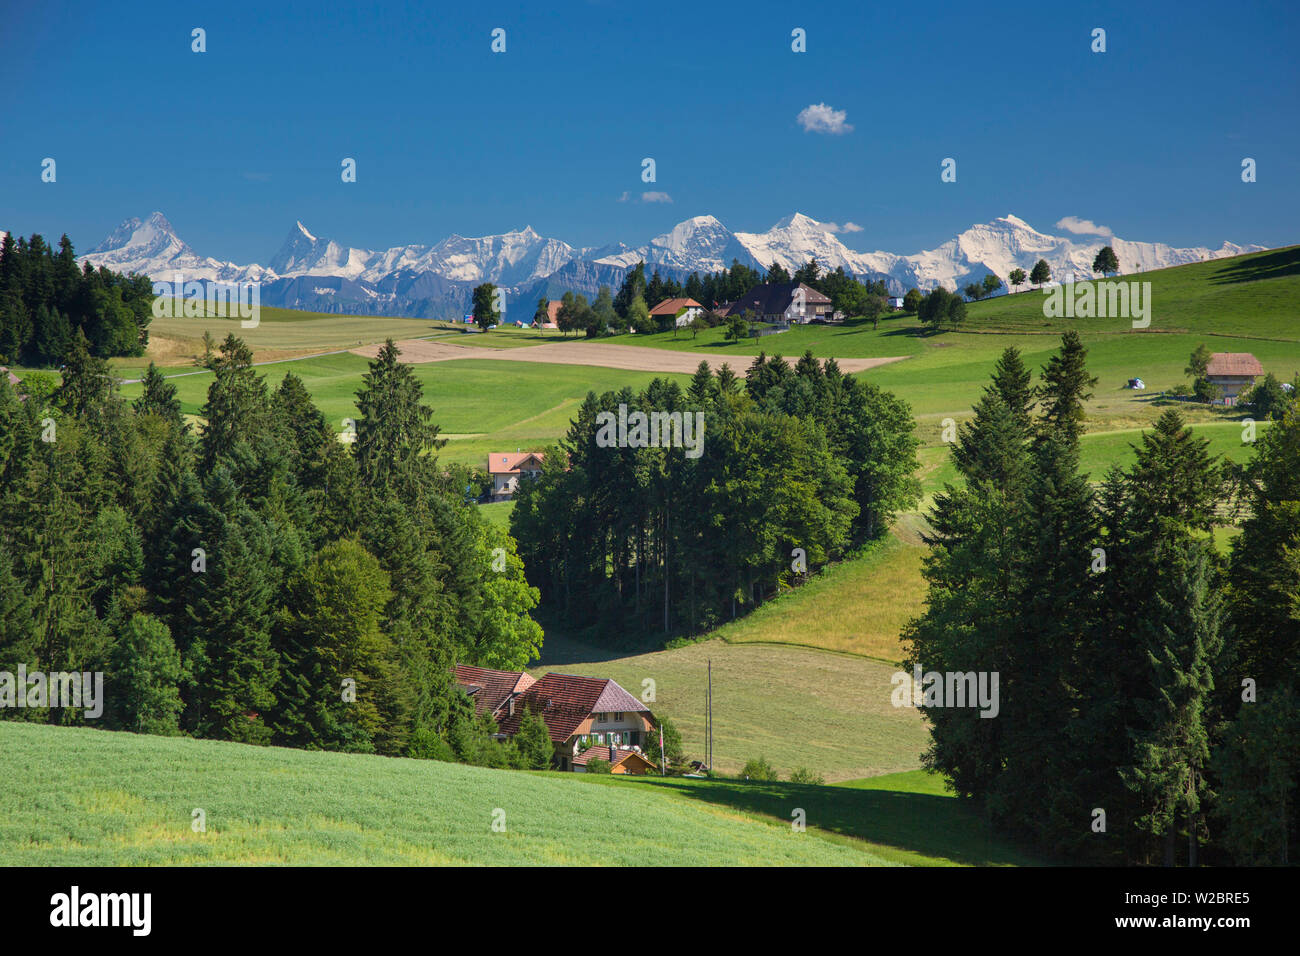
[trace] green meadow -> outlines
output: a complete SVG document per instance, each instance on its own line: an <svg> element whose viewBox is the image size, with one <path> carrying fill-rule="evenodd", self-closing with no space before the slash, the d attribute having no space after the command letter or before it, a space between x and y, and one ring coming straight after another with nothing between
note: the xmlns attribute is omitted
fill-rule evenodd
<svg viewBox="0 0 1300 956"><path fill-rule="evenodd" d="M563 436L588 390L616 390L626 386L640 390L656 377L654 373L625 371L596 367L467 359L412 365L413 370L424 389L424 397L449 444L439 453L444 461L484 466L489 452L539 449ZM344 419L356 416L355 397L369 360L348 352L277 362L259 368L273 389L288 372L300 377L316 403L341 433ZM213 376L207 371L190 371L171 378L185 413L198 416ZM138 397L142 387L137 383L122 386L124 397ZM689 376L669 375L686 385Z"/></svg>
<svg viewBox="0 0 1300 956"><path fill-rule="evenodd" d="M679 779L657 780L503 771L430 761L305 751L0 721L0 749L6 757L5 785L0 788L0 863L25 866L296 865L786 865L809 866L904 865L1004 865L1031 861L989 836L982 823L924 774L903 774L837 787ZM806 811L807 832L797 832L790 822L796 807Z"/></svg>

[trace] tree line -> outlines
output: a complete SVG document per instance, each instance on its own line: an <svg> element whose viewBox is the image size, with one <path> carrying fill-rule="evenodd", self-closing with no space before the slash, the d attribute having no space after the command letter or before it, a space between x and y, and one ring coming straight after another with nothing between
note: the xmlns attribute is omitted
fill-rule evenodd
<svg viewBox="0 0 1300 956"><path fill-rule="evenodd" d="M841 269L826 271L813 259L792 274L776 262L765 273L734 260L730 269L703 275L693 272L683 281L661 276L656 269L647 281L643 260L627 272L616 294L608 285L601 285L593 302L583 295L566 290L555 318L558 329L565 333L576 332L595 337L632 331L642 334L669 331L675 327L674 315L650 316L650 309L671 298L688 298L700 303L705 310L692 332L726 323L719 310L761 283L802 282L831 298L834 309L850 316L864 316L875 321L888 307L888 289L883 279L863 282ZM477 324L486 329L500 317L490 306L496 286L484 283L474 290L474 313ZM537 302L532 321L539 323L548 320L550 300L543 298Z"/></svg>
<svg viewBox="0 0 1300 956"><path fill-rule="evenodd" d="M60 364L79 336L84 337L92 354L101 357L142 355L146 347L154 297L148 276L123 275L103 267L97 270L87 263L79 269L71 240L64 234L56 251L37 233L26 239L6 234L0 242L0 364L46 367Z"/></svg>
<svg viewBox="0 0 1300 956"><path fill-rule="evenodd" d="M886 391L843 374L832 358L820 363L808 352L793 367L781 357L759 353L743 385L726 364L715 373L702 361L687 388L660 378L641 391L589 393L564 439L548 452L540 478L520 485L510 523L532 585L539 589L543 606L571 629L588 628L606 641L627 633L696 634L747 611L857 544L881 535L897 512L913 506L918 498L916 440L909 406ZM681 447L613 446L601 441L601 418L621 412L703 415L704 429L698 456Z"/></svg>
<svg viewBox="0 0 1300 956"><path fill-rule="evenodd" d="M1005 350L970 420L958 429L952 453L961 481L936 495L924 573L929 585L926 609L909 627L907 668L936 673L998 672L1001 708L995 720L963 707L924 706L932 737L925 763L946 776L958 794L982 805L996 825L1060 858L1093 863L1284 863L1295 859L1300 788L1300 614L1300 472L1300 407L1293 401L1277 423L1261 433L1249 463L1237 468L1212 455L1175 410L1167 410L1135 448L1131 465L1112 468L1095 488L1079 467L1084 404L1097 380L1087 373L1085 348L1071 330L1034 385L1015 348ZM1214 533L1231 498L1246 515L1226 557L1215 548Z"/></svg>
<svg viewBox="0 0 1300 956"><path fill-rule="evenodd" d="M80 339L69 354L61 379L33 372L15 390L0 376L0 665L6 670L104 672L108 708L100 725L141 732L517 766L550 762L550 747L539 717L515 743L498 744L451 678L455 662L514 669L534 660L543 632L528 614L537 602L510 537L462 502L463 474L438 467L439 432L418 381L390 339L371 363L356 397L355 427L342 442L292 372L273 389L253 367L249 347L232 334L207 362L212 374L198 435L183 416L175 388L151 363L138 400L124 401L106 363ZM0 717L81 724L81 711L0 709Z"/></svg>

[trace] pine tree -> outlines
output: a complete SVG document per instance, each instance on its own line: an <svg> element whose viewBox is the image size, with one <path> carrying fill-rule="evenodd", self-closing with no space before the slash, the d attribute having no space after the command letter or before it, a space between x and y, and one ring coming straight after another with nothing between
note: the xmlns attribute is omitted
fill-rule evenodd
<svg viewBox="0 0 1300 956"><path fill-rule="evenodd" d="M1069 330L1062 334L1061 349L1051 357L1041 376L1043 383L1039 390L1039 396L1043 402L1041 430L1045 433L1058 432L1067 443L1076 444L1083 432L1084 403L1093 396L1091 390L1099 380L1088 374L1086 366L1087 351L1076 331Z"/></svg>
<svg viewBox="0 0 1300 956"><path fill-rule="evenodd" d="M389 338L363 376L363 387L356 393L358 414L353 448L363 485L379 496L393 491L408 503L416 501L432 486L436 460L432 454L446 442L438 437L439 427L432 423L432 409L422 403L422 387L409 365L398 362L399 349Z"/></svg>
<svg viewBox="0 0 1300 956"><path fill-rule="evenodd" d="M717 393L717 387L707 361L702 360L694 373L688 390L688 394L692 403L699 406L705 406L712 403Z"/></svg>
<svg viewBox="0 0 1300 956"><path fill-rule="evenodd" d="M221 537L209 552L207 566L194 601L186 609L191 637L186 662L190 678L188 702L196 731L203 736L249 743L269 743L273 732L266 716L274 704L279 665L270 638L273 573L269 556L270 543L254 517L245 510L226 523Z"/></svg>
<svg viewBox="0 0 1300 956"><path fill-rule="evenodd" d="M180 400L176 397L177 392L176 386L168 382L156 365L151 360L144 376L142 395L132 404L137 415L153 414L179 427L183 424Z"/></svg>
<svg viewBox="0 0 1300 956"><path fill-rule="evenodd" d="M997 391L1003 400L1013 413L1026 435L1030 434L1035 400L1031 373L1022 360L1019 350L1014 346L1009 346L1001 355L995 367L992 384L987 388Z"/></svg>
<svg viewBox="0 0 1300 956"><path fill-rule="evenodd" d="M207 392L207 400L200 413L205 422L200 443L200 465L205 472L211 471L220 458L235 455L238 445L250 443L263 434L268 425L268 395L264 377L256 373L252 366L252 352L241 339L229 333L210 366L215 376Z"/></svg>

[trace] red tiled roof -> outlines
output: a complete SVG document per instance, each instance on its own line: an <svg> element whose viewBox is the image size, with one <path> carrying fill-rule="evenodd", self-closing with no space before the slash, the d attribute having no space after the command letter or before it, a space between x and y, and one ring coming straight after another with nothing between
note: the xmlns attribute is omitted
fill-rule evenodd
<svg viewBox="0 0 1300 956"><path fill-rule="evenodd" d="M665 300L649 310L649 315L676 315L679 311L689 308L704 308L701 304L690 298L673 298Z"/></svg>
<svg viewBox="0 0 1300 956"><path fill-rule="evenodd" d="M498 728L505 734L512 735L516 732L525 709L529 709L545 718L552 742L563 743L595 712L649 712L648 708L612 680L554 673L549 673L522 693L517 700L514 716L501 715Z"/></svg>
<svg viewBox="0 0 1300 956"><path fill-rule="evenodd" d="M516 473L520 470L519 466L530 458L536 458L539 463L544 460L544 452L529 453L491 453L488 457L488 473L493 474L511 474Z"/></svg>
<svg viewBox="0 0 1300 956"><path fill-rule="evenodd" d="M611 767L617 766L633 756L639 756L648 764L649 760L637 751L626 748L613 747L613 756L611 756L611 745L594 744L584 751L573 756L572 763L576 766L584 766L592 759L601 759L610 762Z"/></svg>
<svg viewBox="0 0 1300 956"><path fill-rule="evenodd" d="M501 671L465 665L458 665L454 668L456 681L474 700L476 713L495 713L512 695L524 692L537 681L525 672Z"/></svg>
<svg viewBox="0 0 1300 956"><path fill-rule="evenodd" d="M1258 376L1264 374L1262 366L1252 353L1212 353L1207 368L1207 376Z"/></svg>

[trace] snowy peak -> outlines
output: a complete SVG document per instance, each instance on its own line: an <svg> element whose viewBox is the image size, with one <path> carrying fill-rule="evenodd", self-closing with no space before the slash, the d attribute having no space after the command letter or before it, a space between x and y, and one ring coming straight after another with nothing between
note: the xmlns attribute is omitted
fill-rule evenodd
<svg viewBox="0 0 1300 956"><path fill-rule="evenodd" d="M298 220L278 252L270 261L270 270L279 276L300 275L336 275L354 278L363 273L373 253L363 250L345 248L332 241L316 237Z"/></svg>
<svg viewBox="0 0 1300 956"><path fill-rule="evenodd" d="M679 222L670 230L635 248L622 243L580 250L527 226L498 235L471 237L451 235L431 245L403 245L379 251L352 248L314 234L297 220L267 268L256 264L241 266L196 254L159 211L144 219L127 219L81 260L168 281L179 270L187 279L264 282L264 303L316 310L446 318L463 313L474 285L490 281L517 295L560 295L566 288L592 296L601 284L618 285L629 268L644 260L647 270L683 279L691 272L708 273L728 269L734 259L765 272L774 262L793 272L813 259L825 270L839 269L862 278L884 279L896 295L911 287L956 289L991 272L1004 280L1015 267L1029 271L1039 258L1047 260L1055 278L1090 278L1094 255L1105 244L1113 246L1125 274L1258 250L1260 246L1225 243L1218 249L1188 248L1119 239L1106 232L1050 236L1012 214L968 227L935 248L909 254L855 251L837 236L838 228L796 211L762 233L733 233L713 215L699 215Z"/></svg>
<svg viewBox="0 0 1300 956"><path fill-rule="evenodd" d="M188 250L163 214L155 211L145 220L134 218L125 221L90 253L115 254L124 258L154 258L174 256Z"/></svg>
<svg viewBox="0 0 1300 956"><path fill-rule="evenodd" d="M764 269L778 263L788 271L794 271L806 264L810 259L815 260L826 270L841 268L850 273L862 272L859 254L848 249L825 225L801 213L796 213L781 220L765 233L736 233L736 239Z"/></svg>
<svg viewBox="0 0 1300 956"><path fill-rule="evenodd" d="M454 281L482 283L489 282L509 286L546 277L576 257L577 250L561 241L540 236L530 225L523 229L499 235L472 238L453 235L435 244L419 264L422 268Z"/></svg>
<svg viewBox="0 0 1300 956"><path fill-rule="evenodd" d="M266 269L256 264L245 267L199 255L181 240L162 212L154 212L145 220L134 218L124 221L101 243L79 258L82 262L89 261L95 266L106 266L117 271L147 275L156 278L169 279L178 271L188 280L207 280L230 281L261 279L266 275Z"/></svg>

